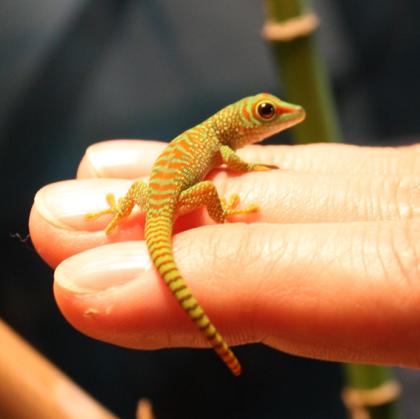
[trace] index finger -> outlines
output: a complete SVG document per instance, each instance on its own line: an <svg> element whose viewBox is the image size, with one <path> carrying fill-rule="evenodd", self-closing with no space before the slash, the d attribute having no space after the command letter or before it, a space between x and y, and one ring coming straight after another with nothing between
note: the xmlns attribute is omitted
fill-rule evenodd
<svg viewBox="0 0 420 419"><path fill-rule="evenodd" d="M244 159L251 162L258 162L275 165L282 169L302 173L325 174L384 175L400 175L418 173L420 165L420 144L400 147L370 147L339 144L316 143L314 144L289 146L283 145L254 145L238 150L238 154ZM167 144L159 141L137 140L110 140L91 145L87 150L80 163L77 178L125 178L131 179L148 175L155 160Z"/></svg>

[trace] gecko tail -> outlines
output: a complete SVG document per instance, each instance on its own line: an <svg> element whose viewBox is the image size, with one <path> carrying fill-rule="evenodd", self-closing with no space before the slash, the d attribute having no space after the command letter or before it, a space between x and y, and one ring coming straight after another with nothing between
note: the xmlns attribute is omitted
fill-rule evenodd
<svg viewBox="0 0 420 419"><path fill-rule="evenodd" d="M221 335L205 313L203 309L195 298L182 275L176 266L172 251L171 237L172 235L172 217L162 217L161 214L157 217L148 217L146 221L145 236L150 255L156 267L166 284L181 306L205 337L224 363L231 371L236 376L240 376L242 369L240 363Z"/></svg>

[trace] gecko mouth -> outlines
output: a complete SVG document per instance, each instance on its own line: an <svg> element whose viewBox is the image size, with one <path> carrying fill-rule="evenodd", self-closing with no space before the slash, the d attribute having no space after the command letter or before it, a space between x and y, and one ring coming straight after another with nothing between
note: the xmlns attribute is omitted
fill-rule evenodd
<svg viewBox="0 0 420 419"><path fill-rule="evenodd" d="M305 110L301 107L295 107L293 108L288 108L286 109L288 110L283 113L283 121L284 124L281 130L289 128L297 124L305 119L306 114Z"/></svg>

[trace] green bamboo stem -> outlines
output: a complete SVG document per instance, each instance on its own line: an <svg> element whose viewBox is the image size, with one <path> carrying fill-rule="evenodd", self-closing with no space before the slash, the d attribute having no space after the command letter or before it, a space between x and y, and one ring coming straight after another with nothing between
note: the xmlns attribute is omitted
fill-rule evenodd
<svg viewBox="0 0 420 419"><path fill-rule="evenodd" d="M371 365L351 364L344 364L344 369L346 380L346 387L363 390L371 390L376 389L387 383L394 382L394 377L392 369L388 368ZM392 419L401 418L398 411L397 400L386 403L367 409L369 414L369 419Z"/></svg>
<svg viewBox="0 0 420 419"><path fill-rule="evenodd" d="M328 142L341 141L341 135L331 88L314 33L288 42L276 41L271 41L272 50L279 69L279 80L285 88L287 100L300 104L306 109L307 117L304 123L300 124L292 130L292 135L295 142L301 144L319 141ZM393 371L389 368L374 366L346 364L344 368L347 389L368 390L377 389L393 380ZM265 0L268 19L274 22L283 22L309 11L308 0ZM373 407L367 407L366 412L370 419L400 419L397 409L396 400ZM348 414L355 415L354 411Z"/></svg>
<svg viewBox="0 0 420 419"><path fill-rule="evenodd" d="M339 141L341 137L330 87L323 62L314 36L304 36L289 42L272 42L274 57L280 70L278 79L285 88L287 98L292 102L298 103L304 107L307 113L305 121L293 128L292 133L293 138L296 143L308 143L316 141ZM265 0L269 19L275 22L283 22L291 18L302 15L303 12L308 10L306 1L290 0Z"/></svg>

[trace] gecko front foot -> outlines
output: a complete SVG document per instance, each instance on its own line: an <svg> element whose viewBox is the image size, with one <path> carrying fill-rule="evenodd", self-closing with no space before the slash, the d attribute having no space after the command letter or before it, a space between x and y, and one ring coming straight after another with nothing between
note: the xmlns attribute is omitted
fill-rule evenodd
<svg viewBox="0 0 420 419"><path fill-rule="evenodd" d="M96 212L84 214L87 219L95 219L104 215L109 214L113 215L112 219L105 229L106 234L109 234L117 225L121 219L129 215L131 211L131 209L125 201L124 197L119 199L117 203L114 193L109 193L105 196L109 207L105 209Z"/></svg>
<svg viewBox="0 0 420 419"><path fill-rule="evenodd" d="M252 171L266 171L274 169L279 169L279 167L275 165L263 164L258 164L258 163L252 165Z"/></svg>
<svg viewBox="0 0 420 419"><path fill-rule="evenodd" d="M245 214L253 213L258 211L259 209L258 205L254 204L251 204L244 208L237 208L240 202L240 198L238 194L231 194L228 200L221 198L221 202L225 217L228 217L232 215Z"/></svg>

